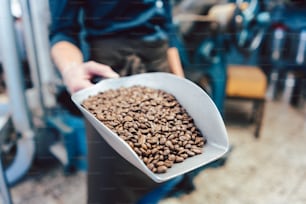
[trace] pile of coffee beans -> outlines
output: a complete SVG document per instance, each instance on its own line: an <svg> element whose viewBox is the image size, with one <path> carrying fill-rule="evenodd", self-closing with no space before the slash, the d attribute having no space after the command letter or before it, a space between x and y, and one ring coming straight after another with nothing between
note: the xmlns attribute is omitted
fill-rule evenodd
<svg viewBox="0 0 306 204"><path fill-rule="evenodd" d="M99 120L126 142L135 152L150 170L155 173L164 173L176 163L182 162L188 158L202 153L203 147L206 142L205 138L195 125L193 120L179 103L174 96L164 91L137 85L130 87L123 87L106 91L90 97L83 101L82 105L89 111Z"/></svg>

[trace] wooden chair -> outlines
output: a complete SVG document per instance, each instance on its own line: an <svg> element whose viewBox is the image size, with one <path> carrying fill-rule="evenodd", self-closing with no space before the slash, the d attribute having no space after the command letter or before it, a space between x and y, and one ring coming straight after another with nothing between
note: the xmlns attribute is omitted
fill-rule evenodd
<svg viewBox="0 0 306 204"><path fill-rule="evenodd" d="M255 131L254 135L257 139L260 135L260 129L261 129L264 112L266 91L267 87L267 77L263 72L260 67L255 66L243 65L229 65L227 69L226 95L226 98L232 99L245 100L251 100L253 103L253 109L252 118L255 123Z"/></svg>

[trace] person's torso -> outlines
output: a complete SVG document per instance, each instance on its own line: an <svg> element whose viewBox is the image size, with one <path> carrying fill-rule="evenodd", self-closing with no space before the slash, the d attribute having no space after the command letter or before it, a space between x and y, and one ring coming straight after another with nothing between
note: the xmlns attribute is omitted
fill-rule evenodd
<svg viewBox="0 0 306 204"><path fill-rule="evenodd" d="M121 36L119 35L138 38L140 37L157 38L166 38L166 22L166 10L161 0L117 0L119 1L111 0L104 1L90 0L86 0L83 7L84 11L84 26L89 39L105 35L114 36L114 35Z"/></svg>

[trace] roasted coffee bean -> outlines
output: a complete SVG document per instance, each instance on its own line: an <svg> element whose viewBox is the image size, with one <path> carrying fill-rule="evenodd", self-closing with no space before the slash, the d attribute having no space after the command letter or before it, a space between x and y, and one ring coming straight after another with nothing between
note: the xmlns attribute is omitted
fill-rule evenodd
<svg viewBox="0 0 306 204"><path fill-rule="evenodd" d="M155 148L151 150L151 154L153 155L157 153L159 151L157 150L159 149Z"/></svg>
<svg viewBox="0 0 306 204"><path fill-rule="evenodd" d="M146 166L151 170L153 170L154 166L154 164L150 163Z"/></svg>
<svg viewBox="0 0 306 204"><path fill-rule="evenodd" d="M190 157L195 155L195 152L188 150L185 152L189 155L187 156L191 156Z"/></svg>
<svg viewBox="0 0 306 204"><path fill-rule="evenodd" d="M83 107L90 111L94 116L115 133L129 145L152 172L157 173L164 173L176 163L182 162L188 158L202 153L206 140L194 123L192 118L188 114L186 110L181 106L174 96L164 91L141 86L133 86L128 88L122 87L117 89L105 91L89 97L82 103Z"/></svg>
<svg viewBox="0 0 306 204"><path fill-rule="evenodd" d="M169 149L165 149L163 153L164 157L165 156L169 155L171 151Z"/></svg>
<svg viewBox="0 0 306 204"><path fill-rule="evenodd" d="M179 156L176 156L175 161L175 162L180 163L178 162L183 162L184 160L184 158Z"/></svg>
<svg viewBox="0 0 306 204"><path fill-rule="evenodd" d="M169 141L166 141L165 145L171 149L174 149L174 147L171 141L167 140Z"/></svg>
<svg viewBox="0 0 306 204"><path fill-rule="evenodd" d="M165 158L164 155L160 155L159 158L160 161L164 161Z"/></svg>
<svg viewBox="0 0 306 204"><path fill-rule="evenodd" d="M183 146L187 149L189 149L193 146L187 142L185 146Z"/></svg>
<svg viewBox="0 0 306 204"><path fill-rule="evenodd" d="M157 162L156 166L157 165L158 166L162 166L166 164L162 161L158 161L160 162Z"/></svg>
<svg viewBox="0 0 306 204"><path fill-rule="evenodd" d="M201 154L202 153L202 149L198 148L192 148L191 151L197 154Z"/></svg>
<svg viewBox="0 0 306 204"><path fill-rule="evenodd" d="M158 166L157 171L159 173L165 173L166 172L168 168L165 166Z"/></svg>
<svg viewBox="0 0 306 204"><path fill-rule="evenodd" d="M176 157L176 156L172 154L168 156L168 160L171 161L175 161Z"/></svg>
<svg viewBox="0 0 306 204"><path fill-rule="evenodd" d="M140 135L138 139L138 143L142 145L146 142L146 137L144 135Z"/></svg>
<svg viewBox="0 0 306 204"><path fill-rule="evenodd" d="M178 151L178 155L182 155L181 154L185 153L186 150L181 148L179 152Z"/></svg>
<svg viewBox="0 0 306 204"><path fill-rule="evenodd" d="M179 155L185 159L186 159L190 156L186 153L182 153L184 154Z"/></svg>
<svg viewBox="0 0 306 204"><path fill-rule="evenodd" d="M148 164L148 158L147 157L143 157L143 162L146 164Z"/></svg>
<svg viewBox="0 0 306 204"><path fill-rule="evenodd" d="M127 142L131 148L134 148L134 143L130 141L127 141Z"/></svg>
<svg viewBox="0 0 306 204"><path fill-rule="evenodd" d="M167 139L164 137L162 137L159 142L159 144L163 145L164 144L165 144Z"/></svg>
<svg viewBox="0 0 306 204"><path fill-rule="evenodd" d="M143 154L142 153L138 148L134 148L134 151L139 155Z"/></svg>
<svg viewBox="0 0 306 204"><path fill-rule="evenodd" d="M173 161L171 161L167 160L166 162L165 160L165 166L169 168L171 168L173 165Z"/></svg>
<svg viewBox="0 0 306 204"><path fill-rule="evenodd" d="M152 162L154 158L153 157L149 157L148 162L148 164L152 163Z"/></svg>
<svg viewBox="0 0 306 204"><path fill-rule="evenodd" d="M206 139L203 143L203 141L197 144L198 147L203 147L206 142Z"/></svg>

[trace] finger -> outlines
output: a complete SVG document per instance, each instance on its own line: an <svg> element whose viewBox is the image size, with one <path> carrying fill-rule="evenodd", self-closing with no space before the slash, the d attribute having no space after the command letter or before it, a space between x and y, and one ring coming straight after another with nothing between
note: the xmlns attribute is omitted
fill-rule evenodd
<svg viewBox="0 0 306 204"><path fill-rule="evenodd" d="M93 75L97 75L108 78L118 78L119 76L119 74L113 71L109 66L92 61L88 62L87 62L85 66L89 74Z"/></svg>
<svg viewBox="0 0 306 204"><path fill-rule="evenodd" d="M94 85L89 81L87 80L81 80L83 81L79 81L78 84L70 85L68 85L68 88L70 93L74 93L80 90L91 87L92 86Z"/></svg>

